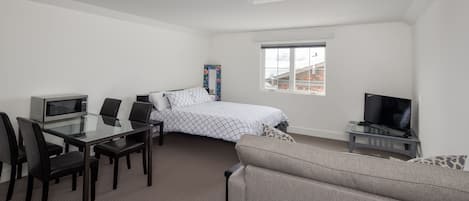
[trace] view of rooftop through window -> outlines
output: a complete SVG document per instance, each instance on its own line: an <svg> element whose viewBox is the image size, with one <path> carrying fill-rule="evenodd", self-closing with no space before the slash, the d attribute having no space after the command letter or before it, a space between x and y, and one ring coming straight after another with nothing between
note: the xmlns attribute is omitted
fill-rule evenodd
<svg viewBox="0 0 469 201"><path fill-rule="evenodd" d="M325 95L325 46L316 46L312 47L302 47L280 48L263 48L264 62L264 89L277 90L302 93L320 95Z"/></svg>

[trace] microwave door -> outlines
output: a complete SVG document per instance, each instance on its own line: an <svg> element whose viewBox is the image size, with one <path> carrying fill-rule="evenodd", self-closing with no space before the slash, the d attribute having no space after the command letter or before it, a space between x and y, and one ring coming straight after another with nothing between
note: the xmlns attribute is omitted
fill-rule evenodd
<svg viewBox="0 0 469 201"><path fill-rule="evenodd" d="M69 100L50 101L46 103L45 112L45 117L46 121L51 121L70 118L78 117L83 115L86 110L86 108L82 108L87 105L83 103L84 99L73 99Z"/></svg>

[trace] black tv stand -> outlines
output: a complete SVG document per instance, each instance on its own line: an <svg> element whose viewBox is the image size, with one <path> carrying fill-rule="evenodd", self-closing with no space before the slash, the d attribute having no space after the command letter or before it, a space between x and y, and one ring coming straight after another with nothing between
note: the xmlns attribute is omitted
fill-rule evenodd
<svg viewBox="0 0 469 201"><path fill-rule="evenodd" d="M362 126L367 126L372 125L370 123L363 121L361 121L357 123L357 125Z"/></svg>
<svg viewBox="0 0 469 201"><path fill-rule="evenodd" d="M372 124L364 125L359 122L349 122L346 131L349 135L349 151L352 152L356 148L364 148L380 150L403 154L409 156L413 158L417 156L417 147L420 142L418 138L412 130L408 132L400 131L377 125Z"/></svg>

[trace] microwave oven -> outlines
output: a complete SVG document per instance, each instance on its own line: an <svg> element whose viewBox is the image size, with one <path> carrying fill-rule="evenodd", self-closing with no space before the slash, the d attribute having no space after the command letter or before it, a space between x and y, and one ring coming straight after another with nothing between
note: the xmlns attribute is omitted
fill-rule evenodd
<svg viewBox="0 0 469 201"><path fill-rule="evenodd" d="M88 96L79 94L63 94L59 95L37 96L32 96L31 98L30 119L41 122L48 122L66 119L79 117L83 116L87 114L87 104Z"/></svg>

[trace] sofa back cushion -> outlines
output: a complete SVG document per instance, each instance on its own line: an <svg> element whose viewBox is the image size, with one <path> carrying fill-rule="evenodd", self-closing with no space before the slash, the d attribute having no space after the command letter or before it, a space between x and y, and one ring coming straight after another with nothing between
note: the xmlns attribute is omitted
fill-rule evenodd
<svg viewBox="0 0 469 201"><path fill-rule="evenodd" d="M469 197L469 174L466 172L423 165L354 154L329 151L298 143L293 144L258 136L244 135L236 145L239 158L244 165L249 165L322 182L353 189L399 200L415 200L438 201L444 200L461 201L467 201Z"/></svg>

